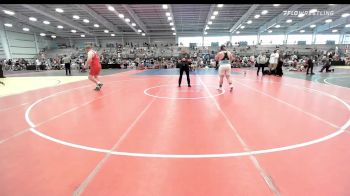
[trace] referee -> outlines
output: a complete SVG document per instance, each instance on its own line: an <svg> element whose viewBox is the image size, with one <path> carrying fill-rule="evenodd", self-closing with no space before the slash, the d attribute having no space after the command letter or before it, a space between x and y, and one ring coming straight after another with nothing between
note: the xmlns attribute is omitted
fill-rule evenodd
<svg viewBox="0 0 350 196"><path fill-rule="evenodd" d="M187 80L188 87L191 87L190 83L189 70L189 65L190 65L192 61L189 54L187 49L183 47L181 50L181 53L179 55L179 62L178 60L180 70L180 74L178 83L178 87L182 86L181 85L183 72L185 71L186 72Z"/></svg>

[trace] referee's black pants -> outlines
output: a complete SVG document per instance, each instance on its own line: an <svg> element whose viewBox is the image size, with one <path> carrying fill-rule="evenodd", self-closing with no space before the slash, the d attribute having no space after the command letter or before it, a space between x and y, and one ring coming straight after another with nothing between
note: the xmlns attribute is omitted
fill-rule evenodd
<svg viewBox="0 0 350 196"><path fill-rule="evenodd" d="M189 65L180 65L180 75L178 83L179 83L179 87L181 85L183 72L185 71L187 78L187 84L190 85L189 69Z"/></svg>
<svg viewBox="0 0 350 196"><path fill-rule="evenodd" d="M65 63L65 67L66 75L68 75L68 71L70 76L71 74L71 64L69 63Z"/></svg>

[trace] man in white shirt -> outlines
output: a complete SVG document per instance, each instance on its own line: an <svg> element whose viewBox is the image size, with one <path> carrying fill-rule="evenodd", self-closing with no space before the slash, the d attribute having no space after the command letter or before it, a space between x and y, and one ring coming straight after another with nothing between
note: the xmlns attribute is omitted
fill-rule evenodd
<svg viewBox="0 0 350 196"><path fill-rule="evenodd" d="M36 61L36 71L40 71L40 67L41 63L39 59L36 59L35 63Z"/></svg>
<svg viewBox="0 0 350 196"><path fill-rule="evenodd" d="M259 74L260 67L262 70L262 75L264 75L264 67L267 61L266 57L264 53L265 52L260 52L259 56L257 58L258 69L257 72L257 77Z"/></svg>
<svg viewBox="0 0 350 196"><path fill-rule="evenodd" d="M270 55L269 66L270 72L275 70L277 66L279 55L278 50L276 50Z"/></svg>

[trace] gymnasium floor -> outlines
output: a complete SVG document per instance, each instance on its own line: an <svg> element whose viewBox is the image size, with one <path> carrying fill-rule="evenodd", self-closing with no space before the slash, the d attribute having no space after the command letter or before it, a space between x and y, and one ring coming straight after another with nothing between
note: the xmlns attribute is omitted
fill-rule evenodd
<svg viewBox="0 0 350 196"><path fill-rule="evenodd" d="M74 71L72 76L64 76L64 71L50 71L37 73L7 74L5 79L0 79L7 84L0 87L0 195L81 195L174 196L291 195L327 195L348 196L350 177L350 69L337 68L335 73L318 73L318 67L313 77L305 76L305 73L287 72L283 78L271 76L257 77L255 69L233 69L234 90L230 93L225 80L223 92L216 91L218 80L215 70L202 70L191 73L192 87L188 89L185 76L181 87L177 88L178 70L103 70L102 80L105 84L100 92L93 91L94 85L87 80L87 74Z"/></svg>

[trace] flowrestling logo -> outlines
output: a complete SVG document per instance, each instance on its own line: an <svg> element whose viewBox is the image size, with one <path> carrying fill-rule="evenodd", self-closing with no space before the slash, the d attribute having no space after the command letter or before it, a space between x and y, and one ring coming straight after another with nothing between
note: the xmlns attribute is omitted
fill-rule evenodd
<svg viewBox="0 0 350 196"><path fill-rule="evenodd" d="M324 11L291 11L287 10L289 11L283 11L283 15L290 16L288 15L295 16L300 16L298 15L306 16L304 15L309 16L330 16L334 15L334 11L322 10Z"/></svg>

